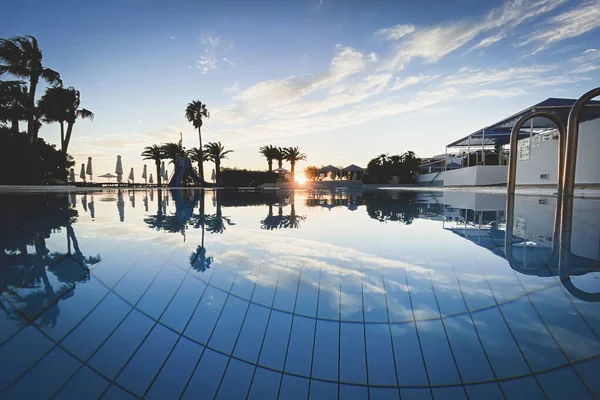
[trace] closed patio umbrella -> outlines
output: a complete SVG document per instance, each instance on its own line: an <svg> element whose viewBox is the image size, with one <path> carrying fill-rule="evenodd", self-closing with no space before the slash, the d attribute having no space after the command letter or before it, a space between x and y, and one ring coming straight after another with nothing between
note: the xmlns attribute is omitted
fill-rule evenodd
<svg viewBox="0 0 600 400"><path fill-rule="evenodd" d="M70 179L71 183L75 183L75 173L73 168L71 168L70 171Z"/></svg>
<svg viewBox="0 0 600 400"><path fill-rule="evenodd" d="M118 190L117 197L117 207L120 221L123 222L124 222L124 202L123 195L121 190Z"/></svg>
<svg viewBox="0 0 600 400"><path fill-rule="evenodd" d="M215 169L212 169L211 179L214 183L216 180L216 174Z"/></svg>
<svg viewBox="0 0 600 400"><path fill-rule="evenodd" d="M118 154L116 164L115 173L117 176L117 182L120 183L121 183L122 179L123 171L122 163L120 154L119 156Z"/></svg>
<svg viewBox="0 0 600 400"><path fill-rule="evenodd" d="M130 170L129 177L128 175L128 180L130 180L133 184L134 182L134 169L133 166Z"/></svg>
<svg viewBox="0 0 600 400"><path fill-rule="evenodd" d="M164 178L164 183L168 183L168 172L169 171L165 170L163 178Z"/></svg>
<svg viewBox="0 0 600 400"><path fill-rule="evenodd" d="M154 183L153 178L153 176L151 172L149 178L149 183L152 184Z"/></svg>
<svg viewBox="0 0 600 400"><path fill-rule="evenodd" d="M88 157L88 161L86 169L86 174L90 176L90 182L92 182L93 171L92 168L92 157Z"/></svg>
<svg viewBox="0 0 600 400"><path fill-rule="evenodd" d="M86 181L85 165L83 162L81 165L80 177L85 183Z"/></svg>
<svg viewBox="0 0 600 400"><path fill-rule="evenodd" d="M147 182L147 166L145 163L143 167L142 177L144 180L146 184Z"/></svg>
<svg viewBox="0 0 600 400"><path fill-rule="evenodd" d="M91 218L94 219L95 217L94 201L93 194L91 194L91 198L89 204L88 202L88 207L90 214Z"/></svg>

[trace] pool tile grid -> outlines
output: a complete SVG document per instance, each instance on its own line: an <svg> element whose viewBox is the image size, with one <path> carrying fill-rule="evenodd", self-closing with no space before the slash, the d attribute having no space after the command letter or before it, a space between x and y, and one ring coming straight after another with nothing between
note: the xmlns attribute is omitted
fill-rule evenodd
<svg viewBox="0 0 600 400"><path fill-rule="evenodd" d="M143 291L136 302L132 304L125 298L114 290L143 257L142 253L136 260L131 264L112 287L106 286L109 290L105 297L100 301L96 307L107 297L109 293L115 293L119 298L127 303L131 308L107 337L101 342L87 359L87 361L82 364L71 378L85 366L92 368L88 363L94 356L113 335L130 315L135 310L152 319L153 318L137 308L139 303L165 267L169 263L168 258L164 260L150 282ZM127 360L122 367L112 379L99 371L93 368L98 373L109 380L110 384L101 395L103 398L106 393L111 387L116 386L130 394L138 397L135 393L125 386L116 381L122 371L132 359L154 329L159 319L156 319L144 338L136 347L132 355ZM63 387L69 382L70 378L57 391L54 395L58 394ZM100 278L96 277L102 284L106 285ZM79 324L71 330L71 332L75 330ZM80 322L85 321L84 317ZM68 337L68 334L63 337ZM172 301L173 296L169 302Z"/></svg>
<svg viewBox="0 0 600 400"><path fill-rule="evenodd" d="M535 374L530 362L516 336L513 329L508 322L506 318L505 312L498 301L496 296L493 291L488 279L485 271L482 267L479 259L475 258L474 262L478 265L484 278L485 282L493 296L495 304L501 315L512 337L520 352L522 357L531 373L542 391L548 397L550 397L548 392L544 388L539 378L539 373ZM518 274L513 269L513 272L522 288L529 303L535 311L538 318L543 324L545 330L549 333L553 340L555 345L558 347L563 356L569 363L571 365L570 359L543 317L534 303L531 298L532 293L528 292L522 282ZM576 368L572 368L575 373L581 382L592 397L594 396L593 392L588 386L585 381L579 373ZM562 285L559 284L544 288L548 290L557 286L562 287ZM478 336L481 342L481 339L478 334ZM541 292L541 290L536 292ZM503 305L507 303L502 303Z"/></svg>
<svg viewBox="0 0 600 400"><path fill-rule="evenodd" d="M204 347L189 376L185 384L181 393L185 394L196 373L199 365L208 347L214 333L218 325L228 300L232 294L228 291L227 296L216 320L209 336L206 342L206 347ZM229 365L238 340L241 333L242 327L247 315L250 304L249 301L244 312L244 317L238 333L237 334L234 345L227 361L223 374L215 392L215 396L217 395L224 378ZM201 301L199 300L194 311L186 324L186 325L182 332L185 332L191 321L193 316L196 312ZM208 282L206 282L206 288L208 288L214 274L214 270ZM235 275L232 280L232 286L239 271L236 267ZM256 287L256 281L252 291L253 294ZM150 389L152 385L150 385L148 389ZM261 265L259 272L260 273ZM168 360L168 357L165 362Z"/></svg>
<svg viewBox="0 0 600 400"><path fill-rule="evenodd" d="M363 311L364 313L364 308ZM389 311L389 310L388 309L388 311Z"/></svg>
<svg viewBox="0 0 600 400"><path fill-rule="evenodd" d="M56 348L59 348L81 363L80 367L59 388L53 396L57 394L67 382L81 370L85 366L89 367L95 372L109 381L113 381L111 379L92 367L88 365L86 361L81 359L63 346L61 342L82 323L103 301L110 293L113 293L114 286L116 286L131 268L136 263L132 263L126 271L112 288L108 286L99 280L100 283L108 289L107 293L99 300L95 306L91 308L85 316L63 336L60 340L56 340L38 326L35 322L39 315L32 319L17 309L22 318L27 322L26 326L17 331L11 338L29 326L32 326L45 337L51 341L53 345L48 351L41 355L39 359L8 384L4 390L7 390L23 377ZM132 307L127 314L115 328L113 334L118 327L136 307ZM61 296L58 296L55 301L39 314L41 315L60 299ZM94 354L108 339L110 335L95 349ZM132 394L128 389L122 387L120 388ZM93 355L93 354L88 357L88 361ZM7 340L0 347L8 342ZM70 291L76 290L71 288Z"/></svg>

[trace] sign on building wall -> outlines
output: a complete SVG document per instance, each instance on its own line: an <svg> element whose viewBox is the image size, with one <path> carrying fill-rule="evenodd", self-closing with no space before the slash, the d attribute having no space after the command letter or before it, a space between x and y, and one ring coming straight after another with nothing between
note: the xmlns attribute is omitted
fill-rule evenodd
<svg viewBox="0 0 600 400"><path fill-rule="evenodd" d="M519 141L518 152L518 159L521 160L527 160L531 157L529 157L530 149L530 140L531 139L527 138Z"/></svg>
<svg viewBox="0 0 600 400"><path fill-rule="evenodd" d="M532 147L540 147L541 143L541 136L539 135L535 135L537 136L533 136L532 141Z"/></svg>
<svg viewBox="0 0 600 400"><path fill-rule="evenodd" d="M544 142L552 140L552 133L546 133L542 134L542 139Z"/></svg>

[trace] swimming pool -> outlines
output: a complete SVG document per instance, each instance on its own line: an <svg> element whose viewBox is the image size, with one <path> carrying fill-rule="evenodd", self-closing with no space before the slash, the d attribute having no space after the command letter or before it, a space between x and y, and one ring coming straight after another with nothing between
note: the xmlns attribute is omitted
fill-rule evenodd
<svg viewBox="0 0 600 400"><path fill-rule="evenodd" d="M513 215L506 215L506 196L473 192L331 191L289 191L113 190L98 192L1 194L0 269L0 393L2 398L132 398L315 399L578 398L600 397L600 271L600 199L575 199L570 243L571 261L566 274L553 249L555 197L517 196ZM507 217L513 222L512 236L505 233Z"/></svg>

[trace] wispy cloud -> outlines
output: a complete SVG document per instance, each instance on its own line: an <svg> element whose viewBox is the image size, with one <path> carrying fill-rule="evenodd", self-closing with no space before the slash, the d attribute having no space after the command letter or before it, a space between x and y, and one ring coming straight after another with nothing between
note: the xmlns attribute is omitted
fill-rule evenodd
<svg viewBox="0 0 600 400"><path fill-rule="evenodd" d="M397 40L402 38L406 36L415 31L415 25L397 25L392 27L388 28L381 29L375 32L375 36L384 40Z"/></svg>
<svg viewBox="0 0 600 400"><path fill-rule="evenodd" d="M239 91L240 91L238 82L235 82L232 86L228 87L227 87L223 89L225 93L239 93Z"/></svg>
<svg viewBox="0 0 600 400"><path fill-rule="evenodd" d="M588 64L583 64L571 71L569 72L576 74L583 74L591 72L600 69L600 65Z"/></svg>
<svg viewBox="0 0 600 400"><path fill-rule="evenodd" d="M196 61L197 65L195 66L200 70L202 74L206 74L210 69L215 69L217 64L216 63L216 59L215 57L205 56L201 56L199 60Z"/></svg>
<svg viewBox="0 0 600 400"><path fill-rule="evenodd" d="M236 64L228 59L227 57L223 57L222 60L224 62L230 66L231 68L235 68Z"/></svg>
<svg viewBox="0 0 600 400"><path fill-rule="evenodd" d="M487 37L483 39L478 43L474 46L469 49L468 51L473 51L479 49L488 47L495 43L499 42L500 41L507 36L506 35L505 33L499 33L499 34Z"/></svg>
<svg viewBox="0 0 600 400"><path fill-rule="evenodd" d="M428 75L420 74L413 76L409 76L405 78L397 77L392 87L388 90L391 92L398 91L406 87L433 80L441 76L442 75Z"/></svg>
<svg viewBox="0 0 600 400"><path fill-rule="evenodd" d="M528 0L513 0L500 7L492 10L482 17L465 19L431 27L416 28L412 30L400 30L397 35L403 39L389 58L384 63L383 68L387 70L396 70L401 69L414 58L421 58L428 63L436 63L445 56L472 41L480 34L502 27L514 27L530 19L553 10L566 0L544 0L540 1ZM395 32L394 27L378 31L380 35L390 39L394 37Z"/></svg>
<svg viewBox="0 0 600 400"><path fill-rule="evenodd" d="M579 64L580 63L585 63L598 59L600 59L600 50L593 48L591 48L584 51L581 56L579 56L572 58L572 61Z"/></svg>
<svg viewBox="0 0 600 400"><path fill-rule="evenodd" d="M202 44L209 47L214 48L218 47L218 46L220 42L220 37L208 34L203 33L200 38Z"/></svg>
<svg viewBox="0 0 600 400"><path fill-rule="evenodd" d="M544 23L545 27L531 34L522 41L520 45L526 45L531 43L535 43L539 45L536 52L544 49L550 45L561 41L567 39L575 37L600 27L600 0L592 0L576 6L577 7L550 18Z"/></svg>

